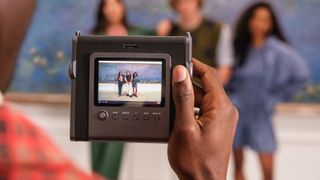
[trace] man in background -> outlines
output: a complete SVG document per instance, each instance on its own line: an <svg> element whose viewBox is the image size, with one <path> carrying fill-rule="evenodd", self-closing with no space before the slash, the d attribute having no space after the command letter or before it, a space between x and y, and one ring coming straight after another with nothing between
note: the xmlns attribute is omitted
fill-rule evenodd
<svg viewBox="0 0 320 180"><path fill-rule="evenodd" d="M132 97L132 75L129 70L126 71L125 80L127 88L127 96Z"/></svg>
<svg viewBox="0 0 320 180"><path fill-rule="evenodd" d="M176 23L171 20L162 20L157 27L157 34L163 36L185 36L186 32L190 32L193 40L192 45L192 51L193 57L199 59L204 63L212 67L217 68L218 74L222 83L225 84L228 82L231 76L231 67L233 66L234 62L231 30L229 26L220 22L216 22L212 21L205 17L202 13L202 8L205 0L170 0L169 2L171 7L177 15L178 19Z"/></svg>

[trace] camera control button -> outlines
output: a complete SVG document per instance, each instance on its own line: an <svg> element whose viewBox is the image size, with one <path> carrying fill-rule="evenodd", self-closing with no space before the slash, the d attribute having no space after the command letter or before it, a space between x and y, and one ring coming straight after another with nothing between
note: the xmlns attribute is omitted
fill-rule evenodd
<svg viewBox="0 0 320 180"><path fill-rule="evenodd" d="M133 120L138 120L139 118L137 114L136 113L133 117Z"/></svg>
<svg viewBox="0 0 320 180"><path fill-rule="evenodd" d="M122 118L124 120L128 120L129 116L128 118L128 115L123 115Z"/></svg>
<svg viewBox="0 0 320 180"><path fill-rule="evenodd" d="M153 112L152 115L153 120L158 121L160 120L161 114L160 112Z"/></svg>
<svg viewBox="0 0 320 180"><path fill-rule="evenodd" d="M113 116L112 114L112 119L114 120L118 120L119 119L119 115L118 114L114 114Z"/></svg>
<svg viewBox="0 0 320 180"><path fill-rule="evenodd" d="M98 118L101 120L106 120L104 119L108 118L109 115L107 111L100 111L98 115Z"/></svg>
<svg viewBox="0 0 320 180"><path fill-rule="evenodd" d="M149 115L144 115L143 118L145 120L149 120L150 119Z"/></svg>
<svg viewBox="0 0 320 180"><path fill-rule="evenodd" d="M160 120L160 116L158 115L154 115L154 119L155 121L159 121Z"/></svg>

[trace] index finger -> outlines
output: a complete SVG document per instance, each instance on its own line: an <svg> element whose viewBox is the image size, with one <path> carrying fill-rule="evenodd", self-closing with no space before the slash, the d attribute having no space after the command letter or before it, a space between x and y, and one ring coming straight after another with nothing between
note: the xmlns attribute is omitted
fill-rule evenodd
<svg viewBox="0 0 320 180"><path fill-rule="evenodd" d="M209 66L195 59L192 60L193 64L193 72L194 76L200 79L204 95L205 94L211 92L216 92L214 93L220 92L223 88L218 78L218 76L214 68L212 68Z"/></svg>

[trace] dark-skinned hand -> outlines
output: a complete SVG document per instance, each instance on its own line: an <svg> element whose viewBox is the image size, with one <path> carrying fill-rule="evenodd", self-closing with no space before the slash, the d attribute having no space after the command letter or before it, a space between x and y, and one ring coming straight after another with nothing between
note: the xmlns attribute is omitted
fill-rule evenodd
<svg viewBox="0 0 320 180"><path fill-rule="evenodd" d="M202 89L194 88L187 70L184 66L176 66L173 71L172 90L176 113L174 127L169 140L168 147L168 156L170 165L180 179L194 179L198 180L221 179L226 179L227 169L238 119L238 112L229 99L219 81L216 70L194 59L193 61L194 67L194 76L201 80ZM200 106L200 115L196 117L193 110L195 106Z"/></svg>

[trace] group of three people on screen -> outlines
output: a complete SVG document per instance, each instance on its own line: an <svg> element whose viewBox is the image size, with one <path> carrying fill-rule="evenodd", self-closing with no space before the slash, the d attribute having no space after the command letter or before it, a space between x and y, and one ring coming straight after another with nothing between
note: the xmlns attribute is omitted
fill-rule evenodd
<svg viewBox="0 0 320 180"><path fill-rule="evenodd" d="M138 77L138 73L136 72L135 71L132 75L131 72L128 70L127 69L125 74L123 74L120 70L117 77L118 87L118 93L119 97L122 96L122 91L124 84L125 86L126 92L126 96L133 97L133 96L138 97L137 92L138 94L137 84L139 81Z"/></svg>

